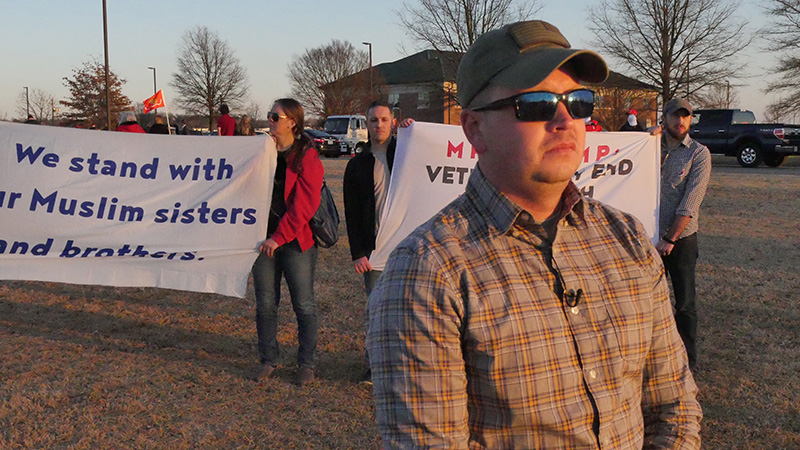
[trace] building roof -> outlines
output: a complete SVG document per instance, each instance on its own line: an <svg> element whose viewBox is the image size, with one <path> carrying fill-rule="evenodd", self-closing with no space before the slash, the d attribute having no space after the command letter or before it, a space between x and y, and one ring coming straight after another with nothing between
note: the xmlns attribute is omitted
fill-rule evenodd
<svg viewBox="0 0 800 450"><path fill-rule="evenodd" d="M630 90L641 90L659 92L659 88L655 86L635 79L613 71L610 71L608 78L604 82L594 85L609 88L616 88Z"/></svg>
<svg viewBox="0 0 800 450"><path fill-rule="evenodd" d="M384 63L374 67L375 73L380 75L386 84L406 84L430 82L439 82L450 81L455 82L457 69L463 55L459 52L441 52L434 50L426 50L392 62Z"/></svg>
<svg viewBox="0 0 800 450"><path fill-rule="evenodd" d="M411 84L433 82L455 82L458 66L463 56L462 52L425 50L396 61L378 64L372 68L374 77L377 84L395 85ZM657 87L626 76L611 70L607 80L594 86L635 90L660 91ZM354 77L362 72L347 77Z"/></svg>
<svg viewBox="0 0 800 450"><path fill-rule="evenodd" d="M373 66L373 76L378 84L394 85L449 81L455 82L457 69L463 54L459 52L441 52L434 50L425 50L392 62L383 63ZM361 76L369 69L352 75L345 78ZM324 89L332 83L321 86Z"/></svg>

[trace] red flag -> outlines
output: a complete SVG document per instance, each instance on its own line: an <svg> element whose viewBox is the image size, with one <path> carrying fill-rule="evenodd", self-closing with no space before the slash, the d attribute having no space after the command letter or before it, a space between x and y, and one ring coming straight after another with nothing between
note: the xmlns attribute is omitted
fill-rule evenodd
<svg viewBox="0 0 800 450"><path fill-rule="evenodd" d="M162 91L160 89L158 92L144 101L144 106L143 113L145 114L152 110L162 107L165 107L165 103Z"/></svg>

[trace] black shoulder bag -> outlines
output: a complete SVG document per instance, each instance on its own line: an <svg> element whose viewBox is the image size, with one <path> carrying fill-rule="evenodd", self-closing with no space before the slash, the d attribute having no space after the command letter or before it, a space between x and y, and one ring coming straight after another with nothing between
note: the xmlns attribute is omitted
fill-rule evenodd
<svg viewBox="0 0 800 450"><path fill-rule="evenodd" d="M321 199L319 208L309 222L316 244L323 248L331 248L338 240L339 215L332 195L324 180L323 181L321 192Z"/></svg>

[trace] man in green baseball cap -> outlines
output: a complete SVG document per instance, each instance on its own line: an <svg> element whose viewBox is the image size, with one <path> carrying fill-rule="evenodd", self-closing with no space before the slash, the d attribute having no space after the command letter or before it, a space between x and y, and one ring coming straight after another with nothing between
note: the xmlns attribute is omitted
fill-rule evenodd
<svg viewBox="0 0 800 450"><path fill-rule="evenodd" d="M601 83L609 73L604 60L594 52L573 49L557 28L541 20L510 24L480 36L463 57L457 77L462 129L479 157L464 194L411 234L393 251L369 302L368 346L379 429L386 448L699 448L700 407L695 397L697 392L672 315L669 294L659 256L638 219L582 195L571 181L585 150L585 119L593 113L595 94L581 83Z"/></svg>

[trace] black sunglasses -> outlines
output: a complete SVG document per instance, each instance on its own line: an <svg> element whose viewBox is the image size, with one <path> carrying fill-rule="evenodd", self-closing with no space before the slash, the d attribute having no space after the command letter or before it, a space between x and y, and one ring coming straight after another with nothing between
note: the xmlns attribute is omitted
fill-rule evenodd
<svg viewBox="0 0 800 450"><path fill-rule="evenodd" d="M268 119L273 122L277 122L276 123L282 118L288 118L288 116L284 115L280 115L277 113L273 113L275 112L268 114Z"/></svg>
<svg viewBox="0 0 800 450"><path fill-rule="evenodd" d="M510 106L514 106L517 120L529 122L540 121L548 121L554 118L559 103L563 102L573 119L585 119L593 114L595 93L587 89L578 89L563 94L541 91L527 92L492 102L486 105L471 109L475 111L481 111L501 109Z"/></svg>

